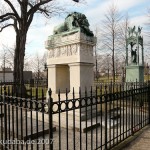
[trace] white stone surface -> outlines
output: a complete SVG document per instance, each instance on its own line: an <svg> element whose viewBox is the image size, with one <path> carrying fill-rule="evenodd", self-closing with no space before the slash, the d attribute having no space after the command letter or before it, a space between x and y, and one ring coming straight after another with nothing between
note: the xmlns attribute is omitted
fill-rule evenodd
<svg viewBox="0 0 150 150"><path fill-rule="evenodd" d="M61 36L63 35L52 36L55 38L48 39L48 40L46 43L46 47L49 51L48 52L48 65L55 64L66 64L70 63L79 62L94 63L93 54L93 46L95 45L95 41L96 41L95 37L88 37L82 33L80 32L75 33L70 35Z"/></svg>

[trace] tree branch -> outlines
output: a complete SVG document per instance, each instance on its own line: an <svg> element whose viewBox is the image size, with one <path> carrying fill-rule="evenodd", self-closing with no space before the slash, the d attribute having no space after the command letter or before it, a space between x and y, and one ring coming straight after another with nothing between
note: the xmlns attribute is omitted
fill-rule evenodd
<svg viewBox="0 0 150 150"><path fill-rule="evenodd" d="M6 28L10 26L14 26L14 24L8 24L0 28L0 32L1 32Z"/></svg>
<svg viewBox="0 0 150 150"><path fill-rule="evenodd" d="M5 17L12 16L16 17L14 13L7 13L5 14L0 16L0 19L4 19Z"/></svg>
<svg viewBox="0 0 150 150"><path fill-rule="evenodd" d="M27 30L28 30L31 23L33 19L34 13L30 15L27 23Z"/></svg>
<svg viewBox="0 0 150 150"><path fill-rule="evenodd" d="M10 7L14 13L14 14L19 21L20 18L16 10L12 4L9 0L4 0Z"/></svg>
<svg viewBox="0 0 150 150"><path fill-rule="evenodd" d="M44 0L42 1L40 0L40 2L33 6L28 12L28 16L29 16L34 13L38 10L40 6L52 1L53 0Z"/></svg>
<svg viewBox="0 0 150 150"><path fill-rule="evenodd" d="M57 12L63 9L60 9L62 8L57 7L54 5L55 6L51 5L50 4L50 8L47 6L46 6L42 8L40 6L44 5L46 1L45 2L41 2L35 5L31 4L33 3L28 2L28 7L29 5L31 9L28 11L28 20L27 21L28 29L33 19L35 11L36 12L37 12L45 14L45 16L50 16L48 15L54 13L52 12ZM49 0L49 2L51 1L53 0ZM32 14L31 12L32 9ZM47 2L48 4L48 1ZM38 5L39 4L41 5Z"/></svg>
<svg viewBox="0 0 150 150"><path fill-rule="evenodd" d="M8 16L2 19L0 19L0 23L4 22L10 19L16 20L15 19L15 17L10 15L11 16Z"/></svg>
<svg viewBox="0 0 150 150"><path fill-rule="evenodd" d="M45 8L46 9L39 8L38 10L42 13L46 14L48 17L50 12Z"/></svg>
<svg viewBox="0 0 150 150"><path fill-rule="evenodd" d="M14 19L14 28L17 34L19 30L18 29L17 25L17 21L18 20Z"/></svg>
<svg viewBox="0 0 150 150"><path fill-rule="evenodd" d="M17 0L20 5L21 3L21 1L19 0Z"/></svg>

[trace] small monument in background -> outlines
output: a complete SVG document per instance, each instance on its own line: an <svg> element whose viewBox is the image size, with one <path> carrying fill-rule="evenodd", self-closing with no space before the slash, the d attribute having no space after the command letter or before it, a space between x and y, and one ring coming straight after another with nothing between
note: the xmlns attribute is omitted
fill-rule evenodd
<svg viewBox="0 0 150 150"><path fill-rule="evenodd" d="M128 27L128 33L126 41L126 82L144 82L144 62L143 41L143 37L141 35L141 29L143 28L139 27L138 27L137 31L136 29L135 25L133 28Z"/></svg>
<svg viewBox="0 0 150 150"><path fill-rule="evenodd" d="M73 87L74 89L76 98L79 97L79 88L80 86L84 93L84 90L86 86L90 91L90 88L93 84L94 77L93 68L94 64L93 47L96 43L96 39L93 34L93 33L89 28L89 24L87 19L85 15L77 12L73 12L66 17L64 23L60 24L60 25L55 27L53 31L53 35L49 36L47 41L46 42L45 46L48 51L48 58L47 62L48 70L48 88L52 88L52 96L54 100L57 100L58 96L58 92L60 89L61 95L62 100L63 98L63 93L67 92L65 91L67 87L67 91L71 94L71 99L72 97ZM64 93L64 98L65 98L65 94ZM68 96L69 98L69 93Z"/></svg>

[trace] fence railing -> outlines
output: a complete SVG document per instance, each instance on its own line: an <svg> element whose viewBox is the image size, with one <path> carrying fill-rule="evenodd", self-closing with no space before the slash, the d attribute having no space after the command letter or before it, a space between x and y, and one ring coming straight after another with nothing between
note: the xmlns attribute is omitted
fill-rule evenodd
<svg viewBox="0 0 150 150"><path fill-rule="evenodd" d="M22 98L22 94L16 91L20 91L18 90L14 90L15 87L8 85L10 86L1 86L0 90L0 115L1 113L0 122L0 131L1 129L0 136L2 148L3 149L12 149L16 150L27 149L46 149L51 141L46 137L49 133L49 120L45 121L44 114L48 115L47 103L45 101L45 93L44 89L39 89L35 88L35 89L32 88L28 94L26 94L27 97Z"/></svg>
<svg viewBox="0 0 150 150"><path fill-rule="evenodd" d="M22 98L17 92L12 92L14 87L10 86L0 88L0 141L1 149L12 149L16 150L29 149L36 149L42 150L46 149L55 150L67 150L78 149L82 150L87 149L110 149L136 133L145 126L150 123L150 84L147 83L141 84L134 83L130 84L112 84L98 85L90 89L79 89L78 96L77 98L74 90L71 94L66 90L64 101L59 90L58 99L53 99L53 94L50 89L48 93L48 101L46 101L45 93L43 89L31 89L27 97ZM35 91L35 96L32 95L32 91ZM39 96L39 91L40 93L40 99Z"/></svg>

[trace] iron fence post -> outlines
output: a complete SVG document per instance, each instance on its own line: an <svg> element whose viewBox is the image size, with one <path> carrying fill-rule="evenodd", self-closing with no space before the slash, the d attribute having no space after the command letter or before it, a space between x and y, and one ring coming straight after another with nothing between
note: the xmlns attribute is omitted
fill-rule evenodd
<svg viewBox="0 0 150 150"><path fill-rule="evenodd" d="M133 104L134 96L133 93L134 95L133 90L134 90L132 86L131 88L131 134L133 135L134 134L133 127Z"/></svg>
<svg viewBox="0 0 150 150"><path fill-rule="evenodd" d="M52 110L53 100L51 96L52 92L50 88L48 92L49 96L48 104L48 108L49 112L48 110L49 118L49 149L52 150L53 150L53 119L52 112L53 108Z"/></svg>
<svg viewBox="0 0 150 150"><path fill-rule="evenodd" d="M105 150L107 150L107 87L105 85Z"/></svg>
<svg viewBox="0 0 150 150"><path fill-rule="evenodd" d="M3 105L4 104L4 136L5 138L4 139L5 139L4 143L3 143L4 144L4 148L7 149L7 144L6 143L7 143L7 105L6 105L6 86L4 85ZM5 144L4 144L5 143Z"/></svg>
<svg viewBox="0 0 150 150"><path fill-rule="evenodd" d="M147 99L148 103L148 109L149 115L148 113L149 117L148 115L149 119L149 125L150 123L150 81L148 81L148 95Z"/></svg>

